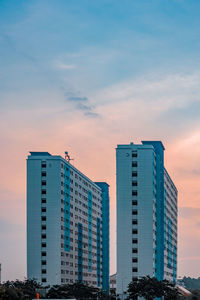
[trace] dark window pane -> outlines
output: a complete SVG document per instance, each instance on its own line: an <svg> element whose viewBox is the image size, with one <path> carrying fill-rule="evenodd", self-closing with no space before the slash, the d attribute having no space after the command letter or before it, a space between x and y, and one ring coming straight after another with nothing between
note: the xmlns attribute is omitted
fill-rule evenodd
<svg viewBox="0 0 200 300"><path fill-rule="evenodd" d="M132 173L132 177L137 177L137 172L135 171L133 172Z"/></svg>

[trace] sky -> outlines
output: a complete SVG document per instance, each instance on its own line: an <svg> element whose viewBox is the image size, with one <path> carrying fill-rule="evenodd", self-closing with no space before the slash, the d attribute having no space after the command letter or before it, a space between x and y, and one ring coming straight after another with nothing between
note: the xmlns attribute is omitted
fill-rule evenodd
<svg viewBox="0 0 200 300"><path fill-rule="evenodd" d="M23 279L26 275L26 157L30 151L44 151L63 156L67 150L74 159L74 165L94 181L107 181L110 186L111 257L110 266L111 274L116 271L116 233L115 158L115 149L118 144L140 143L141 140L161 140L165 146L165 165L179 191L178 252L178 276L200 277L200 91L200 0L71 0L11 0L0 0L0 138L1 142L0 153L1 160L0 175L0 259L2 265L2 280Z"/></svg>

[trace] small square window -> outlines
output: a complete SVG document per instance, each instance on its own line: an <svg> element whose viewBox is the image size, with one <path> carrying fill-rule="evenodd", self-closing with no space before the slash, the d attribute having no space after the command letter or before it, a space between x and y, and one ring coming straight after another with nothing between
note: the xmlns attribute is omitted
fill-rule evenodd
<svg viewBox="0 0 200 300"><path fill-rule="evenodd" d="M42 252L42 256L46 256L46 252Z"/></svg>
<svg viewBox="0 0 200 300"><path fill-rule="evenodd" d="M133 225L137 225L138 224L138 220L137 219L133 219L132 222Z"/></svg>
<svg viewBox="0 0 200 300"><path fill-rule="evenodd" d="M136 239L132 239L132 243L135 244L139 243L138 242L138 240Z"/></svg>
<svg viewBox="0 0 200 300"><path fill-rule="evenodd" d="M46 278L42 278L42 282L45 283L46 283Z"/></svg>
<svg viewBox="0 0 200 300"><path fill-rule="evenodd" d="M42 203L46 203L46 199L44 198L42 198Z"/></svg>
<svg viewBox="0 0 200 300"><path fill-rule="evenodd" d="M137 196L138 194L137 190L133 190L132 193L133 196Z"/></svg>
<svg viewBox="0 0 200 300"><path fill-rule="evenodd" d="M42 210L42 212L46 212L46 208L44 207L40 210Z"/></svg>
<svg viewBox="0 0 200 300"><path fill-rule="evenodd" d="M42 269L42 274L46 274L46 269Z"/></svg>
<svg viewBox="0 0 200 300"><path fill-rule="evenodd" d="M46 176L46 172L44 171L42 171L42 176L45 177Z"/></svg>
<svg viewBox="0 0 200 300"><path fill-rule="evenodd" d="M133 248L132 251L132 253L138 253L138 249L137 248Z"/></svg>
<svg viewBox="0 0 200 300"><path fill-rule="evenodd" d="M133 172L132 173L132 177L137 177L137 175L138 175L136 171L135 171Z"/></svg>
<svg viewBox="0 0 200 300"><path fill-rule="evenodd" d="M138 185L137 181L132 181L132 186L138 186Z"/></svg>
<svg viewBox="0 0 200 300"><path fill-rule="evenodd" d="M46 265L46 260L43 260L42 263L42 265Z"/></svg>
<svg viewBox="0 0 200 300"><path fill-rule="evenodd" d="M46 168L46 162L42 162L42 168Z"/></svg>
<svg viewBox="0 0 200 300"><path fill-rule="evenodd" d="M138 269L136 268L132 268L132 272L138 272Z"/></svg>
<svg viewBox="0 0 200 300"><path fill-rule="evenodd" d="M137 167L138 165L136 161L133 161L132 163L132 167Z"/></svg>
<svg viewBox="0 0 200 300"><path fill-rule="evenodd" d="M46 243L42 243L42 247L46 247Z"/></svg>
<svg viewBox="0 0 200 300"><path fill-rule="evenodd" d="M46 230L46 225L42 225L42 230Z"/></svg>
<svg viewBox="0 0 200 300"><path fill-rule="evenodd" d="M135 263L137 263L138 262L138 258L132 258L132 262Z"/></svg>
<svg viewBox="0 0 200 300"><path fill-rule="evenodd" d="M42 195L46 194L46 190L42 190Z"/></svg>
<svg viewBox="0 0 200 300"><path fill-rule="evenodd" d="M42 221L46 221L46 216L42 216L41 220L42 218Z"/></svg>
<svg viewBox="0 0 200 300"><path fill-rule="evenodd" d="M46 186L46 181L42 181L42 186Z"/></svg>
<svg viewBox="0 0 200 300"><path fill-rule="evenodd" d="M46 239L46 234L43 234L41 235L42 239Z"/></svg>
<svg viewBox="0 0 200 300"><path fill-rule="evenodd" d="M137 205L138 204L137 200L132 200L132 205Z"/></svg>
<svg viewBox="0 0 200 300"><path fill-rule="evenodd" d="M132 232L132 234L138 234L138 230L137 229L133 229Z"/></svg>
<svg viewBox="0 0 200 300"><path fill-rule="evenodd" d="M138 213L138 211L136 210L132 210L132 215L137 215Z"/></svg>

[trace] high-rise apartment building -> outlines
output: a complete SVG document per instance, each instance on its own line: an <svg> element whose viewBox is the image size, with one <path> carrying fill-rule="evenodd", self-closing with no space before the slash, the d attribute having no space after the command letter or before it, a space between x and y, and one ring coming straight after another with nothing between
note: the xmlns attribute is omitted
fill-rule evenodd
<svg viewBox="0 0 200 300"><path fill-rule="evenodd" d="M65 159L60 156L52 155L47 152L30 152L27 161L27 274L28 278L34 278L45 285L62 284L68 284L78 282L84 283L101 288L105 290L109 290L109 187L107 183L95 183L88 178Z"/></svg>
<svg viewBox="0 0 200 300"><path fill-rule="evenodd" d="M117 293L122 294L134 277L148 276L155 277L159 280L166 279L175 282L177 269L177 190L164 166L164 145L159 141L144 141L140 144L118 145L116 151L117 165Z"/></svg>

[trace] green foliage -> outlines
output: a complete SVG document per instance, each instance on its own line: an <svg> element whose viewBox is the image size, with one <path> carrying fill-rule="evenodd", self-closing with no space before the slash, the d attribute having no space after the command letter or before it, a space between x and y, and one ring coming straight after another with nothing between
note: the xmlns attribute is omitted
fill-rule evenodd
<svg viewBox="0 0 200 300"><path fill-rule="evenodd" d="M41 285L36 282L35 280L27 280L21 281L17 280L15 281L8 281L0 285L0 299L5 300L3 299L12 300L31 300L36 297L36 290L39 288L41 288Z"/></svg>
<svg viewBox="0 0 200 300"><path fill-rule="evenodd" d="M189 297L187 297L187 300L200 300L200 290L193 290L192 293L193 294Z"/></svg>
<svg viewBox="0 0 200 300"><path fill-rule="evenodd" d="M174 285L166 280L160 281L159 282L156 278L152 278L148 276L137 279L133 279L131 283L129 284L128 289L128 295L129 293L128 299L137 300L137 297L142 297L146 299L147 300L153 300L157 297L159 298L164 296L164 300L173 300L178 299L178 292Z"/></svg>
<svg viewBox="0 0 200 300"><path fill-rule="evenodd" d="M58 298L62 299L75 298L79 300L86 299L96 299L99 291L98 289L84 284L78 283L73 283L75 284L63 285L55 285L52 287L50 289L47 294L47 298L51 299L52 298Z"/></svg>
<svg viewBox="0 0 200 300"><path fill-rule="evenodd" d="M200 290L200 276L199 278L183 277L182 282L183 280L184 285L186 288L187 289L192 291L193 290Z"/></svg>

